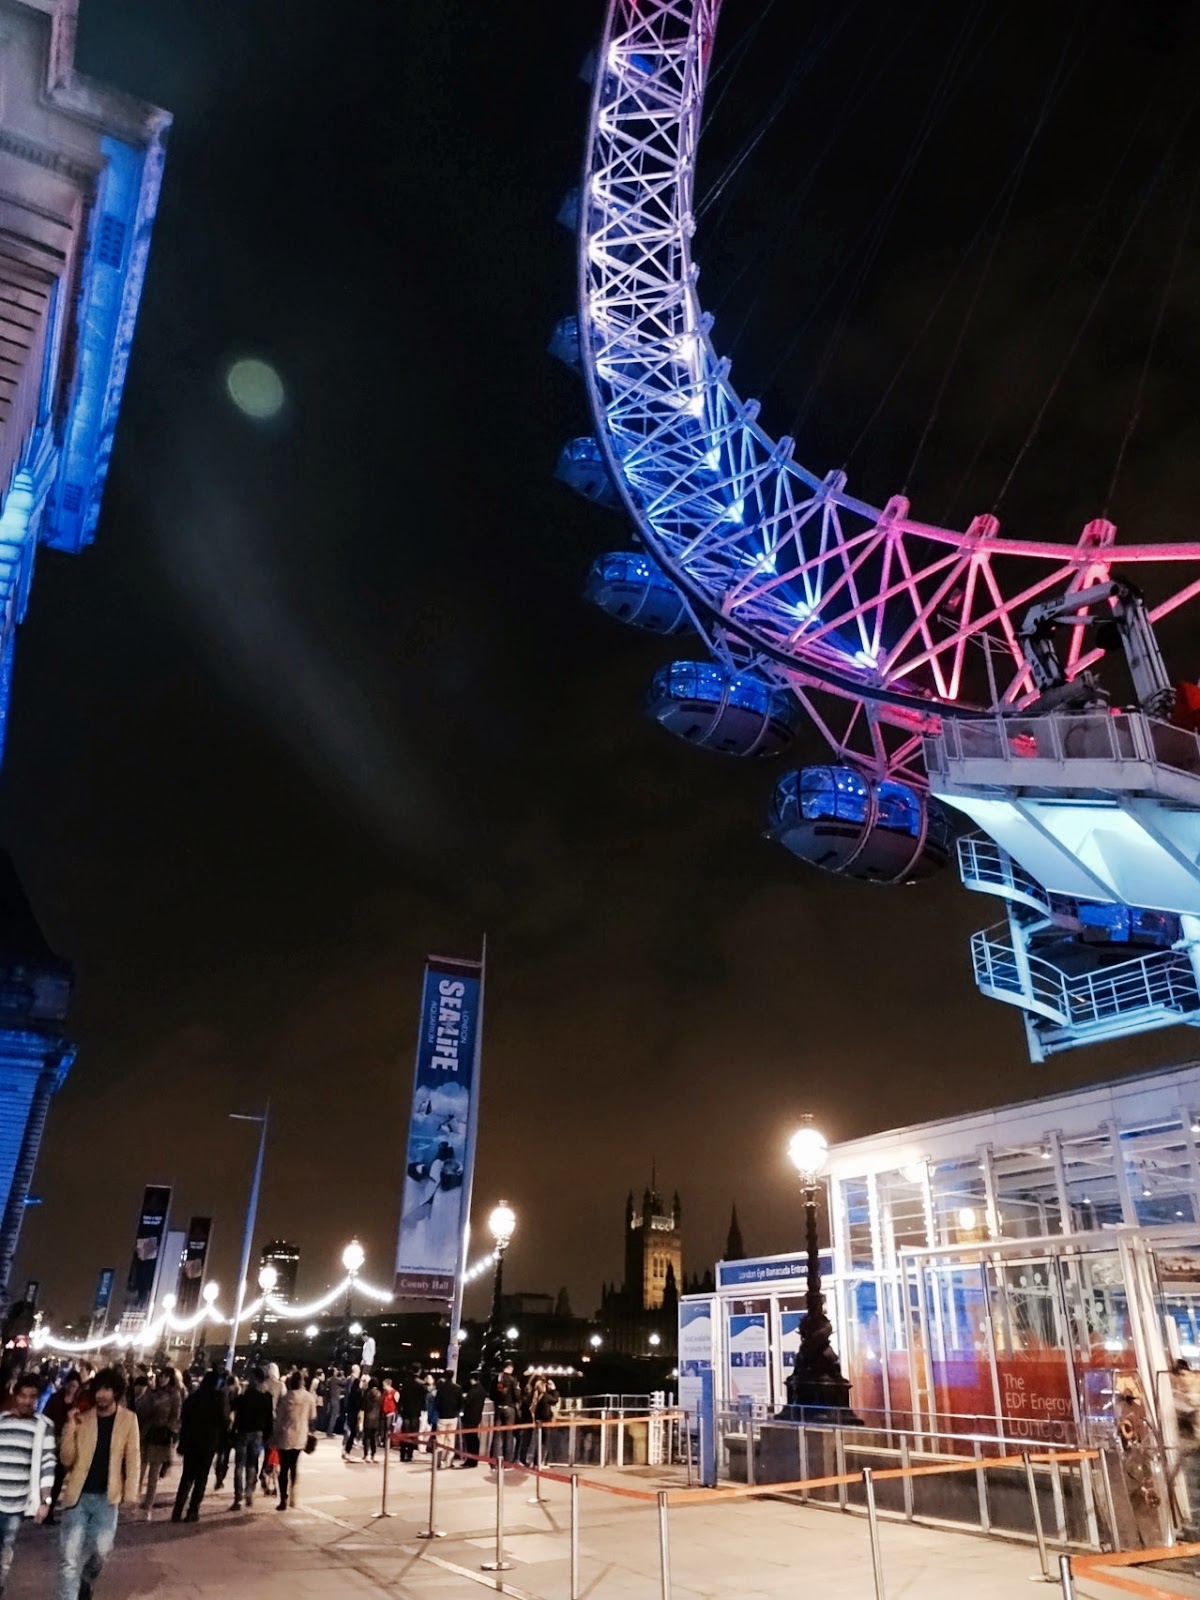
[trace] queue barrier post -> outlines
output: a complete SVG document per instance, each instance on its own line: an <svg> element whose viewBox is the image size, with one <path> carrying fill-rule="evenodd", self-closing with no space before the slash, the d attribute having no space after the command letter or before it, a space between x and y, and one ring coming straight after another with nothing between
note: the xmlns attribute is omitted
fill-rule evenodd
<svg viewBox="0 0 1200 1600"><path fill-rule="evenodd" d="M381 1498L380 1508L372 1514L372 1518L393 1518L396 1514L388 1509L389 1473L389 1462L391 1431L391 1417L384 1415L383 1437L384 1451Z"/></svg>
<svg viewBox="0 0 1200 1600"><path fill-rule="evenodd" d="M496 1462L496 1539L494 1560L481 1563L481 1571L504 1571L511 1570L511 1563L505 1558L504 1543L504 1494L505 1462L502 1454L498 1454Z"/></svg>
<svg viewBox="0 0 1200 1600"><path fill-rule="evenodd" d="M865 1491L875 1592L876 1600L886 1600L883 1576L878 1521L872 1470L864 1467L862 1477Z"/></svg>
<svg viewBox="0 0 1200 1600"><path fill-rule="evenodd" d="M418 1532L417 1538L431 1540L445 1537L445 1533L436 1527L437 1488L439 1471L439 1452L435 1445L430 1456L430 1482L428 1528Z"/></svg>
<svg viewBox="0 0 1200 1600"><path fill-rule="evenodd" d="M657 1497L658 1502L661 1592L661 1600L671 1600L671 1584L668 1517L669 1511L669 1497L667 1491L659 1491Z"/></svg>
<svg viewBox="0 0 1200 1600"><path fill-rule="evenodd" d="M535 1506L543 1503L543 1498L541 1490L541 1476L543 1464L543 1448L544 1428L535 1421L534 1426L534 1468L535 1490L534 1494L528 1498L527 1503Z"/></svg>
<svg viewBox="0 0 1200 1600"><path fill-rule="evenodd" d="M1059 1569L1061 1589L1064 1600L1075 1600L1075 1590L1073 1578L1071 1557L1066 1553L1059 1555Z"/></svg>
<svg viewBox="0 0 1200 1600"><path fill-rule="evenodd" d="M1042 1580L1053 1581L1049 1570L1047 1549L1034 1471L1029 1450L1023 1450L1022 1456L1030 1502Z"/></svg>
<svg viewBox="0 0 1200 1600"><path fill-rule="evenodd" d="M571 1476L571 1600L579 1600L579 1479L574 1472Z"/></svg>

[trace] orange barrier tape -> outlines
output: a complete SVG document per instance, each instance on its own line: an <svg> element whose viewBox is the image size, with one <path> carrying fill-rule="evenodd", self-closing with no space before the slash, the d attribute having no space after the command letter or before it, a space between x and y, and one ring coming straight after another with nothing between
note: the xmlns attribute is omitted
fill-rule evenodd
<svg viewBox="0 0 1200 1600"><path fill-rule="evenodd" d="M684 1505L716 1500L742 1498L861 1483L863 1474L859 1471L780 1483L675 1490L669 1492L667 1503ZM1007 1467L1023 1467L1024 1456L1006 1456L996 1458L970 1459L926 1466L889 1468L872 1471L873 1482L877 1482ZM1030 1453L1029 1459L1033 1464L1063 1463L1097 1459L1098 1452L1093 1450L1055 1453Z"/></svg>
<svg viewBox="0 0 1200 1600"><path fill-rule="evenodd" d="M1200 1544L1193 1543L1155 1549L1075 1557L1072 1564L1074 1576L1091 1578L1101 1583L1142 1597L1142 1600L1179 1600L1179 1590L1168 1591L1129 1575L1108 1570L1115 1567L1128 1567L1153 1562L1200 1555Z"/></svg>

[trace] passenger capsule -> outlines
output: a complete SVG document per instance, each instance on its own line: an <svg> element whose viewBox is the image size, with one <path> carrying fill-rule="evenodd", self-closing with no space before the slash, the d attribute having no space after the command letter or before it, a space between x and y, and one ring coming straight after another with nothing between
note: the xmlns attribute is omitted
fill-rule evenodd
<svg viewBox="0 0 1200 1600"><path fill-rule="evenodd" d="M555 477L585 498L610 509L621 509L621 501L598 441L592 435L569 440L560 453L555 471Z"/></svg>
<svg viewBox="0 0 1200 1600"><path fill-rule="evenodd" d="M573 315L561 319L554 327L547 349L550 355L575 371L580 370L582 363L578 317Z"/></svg>
<svg viewBox="0 0 1200 1600"><path fill-rule="evenodd" d="M610 552L599 557L592 565L585 584L585 597L608 614L624 622L664 635L679 632L688 625L688 617L682 596L658 566L645 554L638 552Z"/></svg>
<svg viewBox="0 0 1200 1600"><path fill-rule="evenodd" d="M792 740L791 703L787 694L752 674L737 673L715 662L676 661L660 669L653 678L646 709L666 730L691 743L723 753L740 756L762 756L780 753Z"/></svg>
<svg viewBox="0 0 1200 1600"><path fill-rule="evenodd" d="M816 766L786 773L776 786L771 806L769 835L804 860L822 869L866 881L906 883L929 877L945 864L952 840L948 815L940 804L903 783L890 779L872 779L848 767Z"/></svg>

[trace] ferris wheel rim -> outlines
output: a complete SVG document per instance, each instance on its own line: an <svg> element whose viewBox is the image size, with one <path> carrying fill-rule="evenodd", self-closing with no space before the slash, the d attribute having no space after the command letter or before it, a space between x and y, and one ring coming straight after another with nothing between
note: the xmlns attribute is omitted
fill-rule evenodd
<svg viewBox="0 0 1200 1600"><path fill-rule="evenodd" d="M680 130L689 123L691 140L674 176L676 232L671 244L679 258L678 305L684 309L697 350L697 393L703 390L705 407L737 422L721 424L732 432L734 426L750 439L773 470L802 485L813 502L859 519L878 531L886 522L898 538L909 537L969 558L1011 558L1055 563L1074 577L1103 561L1118 559L1125 564L1200 561L1200 545L1160 543L1095 549L1082 538L1078 544L1001 537L995 522L984 537L973 531L980 519L963 530L947 529L909 517L907 503L894 501L882 509L845 492L841 474L822 479L791 457L791 440L775 440L758 422L755 402L744 402L729 379L729 363L718 357L695 287L697 269L692 256L690 220L694 212L695 152L707 78L707 64L722 0L645 0L609 0L593 80L581 184L577 255L581 364L600 449L617 490L646 547L691 608L720 637L733 640L790 687L797 683L904 713L923 722L980 715L984 708L933 688L900 688L848 663L844 671L796 638L781 645L710 589L677 556L634 491L617 448L592 346L592 244L598 233L588 227L594 182L600 171L601 116L606 85L617 76L613 54L618 20L623 9L643 22L650 13L686 27L688 57L683 68L695 72L696 93L690 101L680 94L678 117Z"/></svg>

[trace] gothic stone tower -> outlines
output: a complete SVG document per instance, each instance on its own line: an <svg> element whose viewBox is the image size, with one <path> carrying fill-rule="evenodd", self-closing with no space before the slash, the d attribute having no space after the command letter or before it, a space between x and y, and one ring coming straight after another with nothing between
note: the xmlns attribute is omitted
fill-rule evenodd
<svg viewBox="0 0 1200 1600"><path fill-rule="evenodd" d="M624 1291L627 1302L632 1310L656 1311L662 1308L669 1267L673 1267L676 1286L682 1285L681 1203L677 1192L674 1196L670 1210L666 1209L653 1184L644 1191L640 1212L635 1207L632 1193L628 1196L626 1208L625 1267Z"/></svg>

